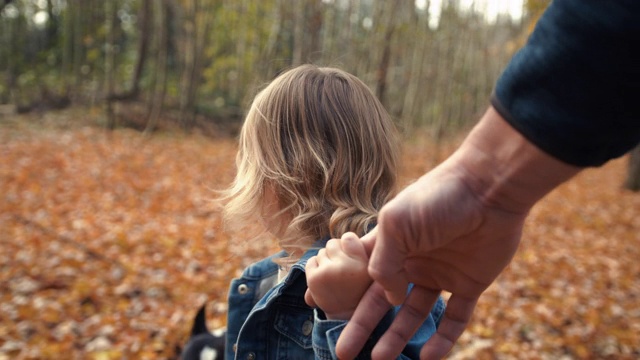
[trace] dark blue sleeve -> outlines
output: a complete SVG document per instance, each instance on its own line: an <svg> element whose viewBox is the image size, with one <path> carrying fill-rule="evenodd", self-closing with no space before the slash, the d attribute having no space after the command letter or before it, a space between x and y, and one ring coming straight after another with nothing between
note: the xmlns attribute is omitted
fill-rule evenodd
<svg viewBox="0 0 640 360"><path fill-rule="evenodd" d="M622 155L640 141L640 35L640 0L555 0L540 19L528 42L513 58L497 82L491 101L496 110L517 130L544 151L567 163L579 166L598 166L611 159Z"/></svg>

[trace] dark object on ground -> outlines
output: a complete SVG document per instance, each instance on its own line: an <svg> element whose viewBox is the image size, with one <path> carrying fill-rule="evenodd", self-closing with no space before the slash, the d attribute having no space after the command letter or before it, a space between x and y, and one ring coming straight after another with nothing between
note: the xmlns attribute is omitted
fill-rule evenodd
<svg viewBox="0 0 640 360"><path fill-rule="evenodd" d="M206 304L203 304L195 316L190 338L181 355L181 360L199 360L203 359L212 360L219 360L224 359L226 331L217 330L213 332L209 331L206 324Z"/></svg>

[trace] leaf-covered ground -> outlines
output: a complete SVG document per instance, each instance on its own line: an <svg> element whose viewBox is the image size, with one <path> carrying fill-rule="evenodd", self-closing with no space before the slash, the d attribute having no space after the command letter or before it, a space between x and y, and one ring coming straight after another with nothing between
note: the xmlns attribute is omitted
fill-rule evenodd
<svg viewBox="0 0 640 360"><path fill-rule="evenodd" d="M37 121L32 118L0 119L0 359L176 359L176 348L185 342L196 309L207 300L210 327L224 327L228 282L248 263L274 250L271 242L248 239L241 231L224 230L217 207L211 203L214 191L228 184L234 173L235 140L214 139L193 135L155 135L147 138L132 130L109 132L73 119L47 115ZM640 195L621 190L627 159L618 159L599 169L589 169L554 191L533 209L516 259L481 299L471 325L449 358L456 359L640 359ZM434 148L421 142L405 145L403 178L407 180L420 176L433 161ZM441 153L446 154L454 144L445 144Z"/></svg>

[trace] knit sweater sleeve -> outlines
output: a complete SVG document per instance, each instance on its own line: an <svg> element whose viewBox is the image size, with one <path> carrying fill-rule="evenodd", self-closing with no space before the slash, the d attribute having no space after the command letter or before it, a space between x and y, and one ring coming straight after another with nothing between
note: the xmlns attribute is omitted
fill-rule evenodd
<svg viewBox="0 0 640 360"><path fill-rule="evenodd" d="M598 166L611 159L622 155L640 141L640 59L638 47L640 41L640 0L554 0L540 19L527 43L513 58L497 82L491 101L494 107L516 130L541 149L560 160L576 166Z"/></svg>

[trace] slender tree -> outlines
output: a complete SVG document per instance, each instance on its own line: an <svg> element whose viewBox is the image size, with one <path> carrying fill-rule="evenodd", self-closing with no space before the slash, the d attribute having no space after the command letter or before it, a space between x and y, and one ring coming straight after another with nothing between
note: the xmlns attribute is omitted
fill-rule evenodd
<svg viewBox="0 0 640 360"><path fill-rule="evenodd" d="M156 80L154 84L148 105L148 113L144 133L148 134L154 131L158 126L160 115L162 111L167 87L167 75L168 35L168 28L166 25L170 23L170 8L167 0L154 0L154 27L156 35L155 40L156 55L155 70Z"/></svg>
<svg viewBox="0 0 640 360"><path fill-rule="evenodd" d="M403 104L400 114L403 119L403 131L408 135L412 130L416 121L413 119L416 115L416 105L421 99L417 98L423 96L423 91L420 91L420 81L423 76L425 65L424 66L428 37L428 9L423 13L416 13L413 19L413 23L411 29L414 33L415 39L415 43L412 50L410 66L406 67L410 70L406 76L408 80L406 86L406 91L404 95ZM430 8L427 3L426 9Z"/></svg>
<svg viewBox="0 0 640 360"><path fill-rule="evenodd" d="M135 53L136 59L131 78L131 84L129 89L121 93L110 92L107 98L107 102L116 101L128 101L137 99L140 93L140 85L148 56L149 41L151 32L152 18L151 20L152 12L151 0L141 0L141 2L137 17L138 21L137 42Z"/></svg>
<svg viewBox="0 0 640 360"><path fill-rule="evenodd" d="M105 18L106 40L104 68L105 78L106 107L107 125L108 129L113 130L116 125L115 115L113 109L113 102L112 97L114 93L114 87L115 81L114 77L115 63L115 33L117 0L104 1L105 11Z"/></svg>
<svg viewBox="0 0 640 360"><path fill-rule="evenodd" d="M640 143L629 153L629 159L628 172L626 181L624 185L627 189L634 191L640 191Z"/></svg>

